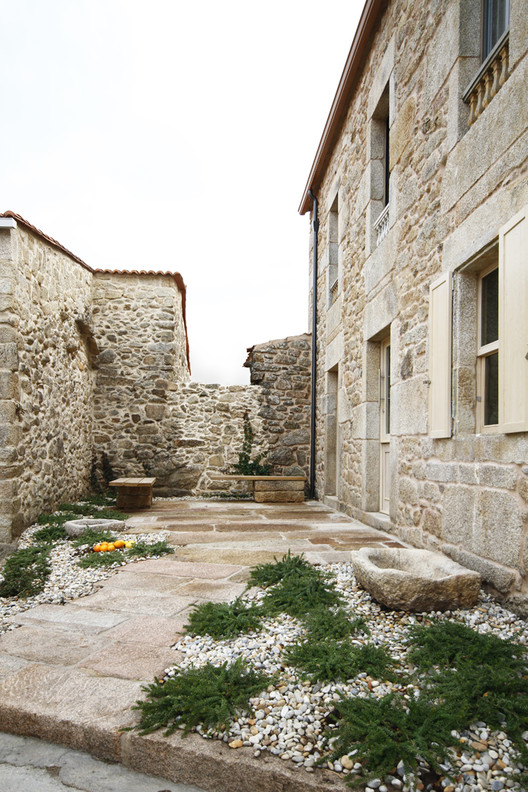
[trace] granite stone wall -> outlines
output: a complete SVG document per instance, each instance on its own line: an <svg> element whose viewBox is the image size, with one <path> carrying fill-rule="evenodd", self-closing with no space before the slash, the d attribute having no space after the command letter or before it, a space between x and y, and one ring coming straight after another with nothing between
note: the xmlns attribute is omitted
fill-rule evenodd
<svg viewBox="0 0 528 792"><path fill-rule="evenodd" d="M526 23L522 0L512 0L509 39L509 76L472 126L463 93L480 68L480 2L447 0L437 2L392 0L382 15L355 81L346 116L316 192L320 208L318 303L317 491L322 499L360 519L392 531L415 546L441 550L483 574L485 580L513 602L528 598L528 441L526 433L480 433L477 429L476 366L477 332L476 274L463 268L498 238L499 229L528 203L528 106L520 99L528 74ZM445 272L454 273L453 334L453 437L439 440L431 437L428 416L429 388L429 286ZM390 339L390 503L386 515L380 513L381 464L380 453L380 346L385 337ZM386 107L389 119L390 173L388 231L378 239L376 221L383 206L384 148L379 124ZM333 261L338 261L339 281L337 298L329 300L329 274ZM337 209L337 233L332 233L332 211Z"/></svg>
<svg viewBox="0 0 528 792"><path fill-rule="evenodd" d="M310 417L311 369L311 335L306 334L277 340L254 346L248 350L248 359L244 365L251 370L251 384L260 386L262 393L259 415L263 420L262 431L268 443L267 459L277 475L304 475L308 477L309 469Z"/></svg>
<svg viewBox="0 0 528 792"><path fill-rule="evenodd" d="M4 540L8 540L43 511L53 508L60 501L75 497L86 491L89 479L92 436L92 405L95 377L91 336L91 272L52 245L46 245L30 231L19 225L3 232L4 266L10 274L11 294L5 303L3 337L9 340L4 353L2 379L8 399L3 409L7 427L3 436L2 455L8 466L3 468L1 485L4 495L2 499Z"/></svg>
<svg viewBox="0 0 528 792"><path fill-rule="evenodd" d="M102 348L95 403L96 426L94 440L97 450L106 452L115 471L120 475L147 475L156 477L155 494L169 496L249 492L248 484L215 480L214 475L231 472L241 450L244 437L244 416L248 415L254 434L253 457L263 452L275 475L301 475L307 472L309 433L309 402L310 352L309 336L300 336L254 346L246 364L251 370L251 386L228 386L175 381L170 365L166 367L163 375L153 376L149 366L146 373L137 366L122 370L118 364L119 352L115 347L108 363ZM109 334L114 337L117 325L108 321ZM106 311L107 301L100 293L101 311ZM153 370L160 372L164 362L160 359ZM133 314L137 318L141 313L136 302ZM121 314L123 335L127 317Z"/></svg>
<svg viewBox="0 0 528 792"><path fill-rule="evenodd" d="M188 346L185 322L185 289L179 275L150 272L95 271L52 239L16 215L0 216L0 545L7 544L42 512L52 510L62 501L75 499L88 491L94 456L100 462L104 452L117 475L155 476L158 495L190 495L249 492L249 485L215 479L215 474L230 473L242 449L245 415L249 418L254 434L253 456L264 453L276 474L298 474L307 470L309 406L310 350L309 337L301 336L254 346L248 362L254 384L246 386L207 385L189 382Z"/></svg>

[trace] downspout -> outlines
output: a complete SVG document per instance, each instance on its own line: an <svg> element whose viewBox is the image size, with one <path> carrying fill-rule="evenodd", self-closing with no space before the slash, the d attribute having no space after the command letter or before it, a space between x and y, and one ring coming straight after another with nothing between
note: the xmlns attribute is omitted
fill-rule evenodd
<svg viewBox="0 0 528 792"><path fill-rule="evenodd" d="M311 382L311 416L310 449L309 490L309 496L311 500L315 499L315 457L316 423L316 385L317 361L316 357L317 351L317 281L318 275L317 271L318 259L318 254L317 250L319 223L318 214L318 200L310 188L309 195L313 202L313 263L312 267L313 271L312 294L312 349Z"/></svg>

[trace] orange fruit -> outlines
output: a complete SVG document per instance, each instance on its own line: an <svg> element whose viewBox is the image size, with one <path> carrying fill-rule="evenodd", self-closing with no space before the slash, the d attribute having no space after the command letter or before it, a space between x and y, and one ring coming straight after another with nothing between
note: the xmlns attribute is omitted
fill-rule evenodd
<svg viewBox="0 0 528 792"><path fill-rule="evenodd" d="M125 542L122 540L116 540L114 543L115 548L121 548L125 546Z"/></svg>
<svg viewBox="0 0 528 792"><path fill-rule="evenodd" d="M115 549L115 545L114 543L110 543L109 545L108 543L107 551L114 551Z"/></svg>
<svg viewBox="0 0 528 792"><path fill-rule="evenodd" d="M101 545L99 544L95 544L93 548L93 551L98 552L102 551L101 550Z"/></svg>

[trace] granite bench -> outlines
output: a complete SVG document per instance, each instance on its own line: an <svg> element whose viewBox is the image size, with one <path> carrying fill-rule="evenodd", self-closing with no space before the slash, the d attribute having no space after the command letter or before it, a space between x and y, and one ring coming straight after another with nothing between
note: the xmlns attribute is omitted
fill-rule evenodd
<svg viewBox="0 0 528 792"><path fill-rule="evenodd" d="M262 503L270 502L277 503L298 503L304 501L305 476L271 476L259 475L255 476L245 475L217 474L211 474L211 479L216 480L239 481L247 481L253 483L253 492L255 502Z"/></svg>

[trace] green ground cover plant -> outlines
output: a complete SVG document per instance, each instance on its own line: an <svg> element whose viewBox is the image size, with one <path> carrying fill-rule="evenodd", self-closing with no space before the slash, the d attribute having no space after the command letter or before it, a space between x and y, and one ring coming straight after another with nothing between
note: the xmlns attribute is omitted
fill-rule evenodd
<svg viewBox="0 0 528 792"><path fill-rule="evenodd" d="M303 555L297 556L292 556L290 551L279 560L276 559L272 562L257 565L251 569L248 581L248 588L254 586L265 588L280 583L283 579L292 575L304 575L317 577L317 570L305 559Z"/></svg>
<svg viewBox="0 0 528 792"><path fill-rule="evenodd" d="M237 599L230 603L220 603L206 602L194 607L189 617L189 622L185 627L186 631L194 635L203 635L208 634L216 640L234 637L242 633L247 633L260 630L262 625L261 620L262 615L261 609L253 604L247 606L239 597Z"/></svg>
<svg viewBox="0 0 528 792"><path fill-rule="evenodd" d="M365 783L365 778L381 777L394 771L399 762L403 761L407 773L416 772L420 758L428 762L435 771L444 774L438 765L448 757L448 746L456 742L451 734L455 721L448 710L432 706L430 701L422 698L405 700L392 693L380 699L368 698L346 698L337 702L332 720L334 727L327 730L327 737L334 739L331 752L322 759L334 761L343 755L355 752L354 758L364 766L365 774L352 776L348 782L351 787Z"/></svg>
<svg viewBox="0 0 528 792"><path fill-rule="evenodd" d="M281 613L290 613L302 622L306 631L302 640L283 651L282 663L295 667L312 683L354 679L361 671L374 678L403 683L402 693L394 691L382 697L343 697L328 716L327 751L318 764L352 754L363 770L347 777L349 786L363 785L367 779L393 773L401 760L408 775L419 774L425 760L430 768L429 776L439 786L453 751L461 747L459 735L478 720L506 732L513 743L514 758L528 764L528 751L522 736L528 725L528 648L492 635L482 635L464 625L447 620L413 627L409 635L407 658L409 671L404 672L383 647L367 644L357 645L349 639L356 633L370 634L365 620L348 613L331 577L310 565L303 557L288 554L273 563L259 565L251 570L248 587L259 586L266 591L259 605L246 606L240 599L228 604L207 602L194 610L186 629L193 634L208 634L217 640L258 629L259 620ZM182 727L185 733L197 726L216 728L228 722L233 713L223 698L230 670L225 663L220 669L177 671L176 676L144 688L148 699L135 705L142 713L139 728L144 734L165 727L168 733ZM250 626L243 628L238 620L252 615ZM528 787L525 777L516 775L516 780ZM248 698L259 692L258 684ZM244 662L238 659L231 669Z"/></svg>
<svg viewBox="0 0 528 792"><path fill-rule="evenodd" d="M344 699L337 703L333 723L325 736L333 738L331 760L354 751L369 775L379 776L391 771L401 759L408 773L416 772L419 758L425 759L437 774L446 775L439 765L449 759L449 750L460 746L457 734L481 720L491 728L504 730L513 743L517 758L525 764L528 760L528 751L522 736L528 723L528 648L492 635L481 634L460 623L441 621L427 626L417 625L410 632L408 659L416 666L413 681L420 691L418 697L404 700L393 693L379 699ZM358 775L350 781L351 785L362 783L365 779ZM527 776L516 779L526 785Z"/></svg>
<svg viewBox="0 0 528 792"><path fill-rule="evenodd" d="M55 541L67 539L67 534L62 524L55 524L53 525L46 525L37 531L33 536L34 541L38 543L51 543Z"/></svg>
<svg viewBox="0 0 528 792"><path fill-rule="evenodd" d="M328 609L323 606L316 608L304 617L303 622L309 635L311 640L318 641L324 641L330 639L340 640L359 633L369 635L370 631L364 618L360 616L352 618L341 606L336 609Z"/></svg>
<svg viewBox="0 0 528 792"><path fill-rule="evenodd" d="M137 541L132 547L125 550L125 554L131 557L146 557L170 554L174 553L174 549L164 540L162 540L151 544L141 541Z"/></svg>
<svg viewBox="0 0 528 792"><path fill-rule="evenodd" d="M309 641L304 641L287 648L283 656L285 664L297 667L303 672L303 676L312 682L323 681L344 681L354 678L359 672L364 672L377 679L395 679L394 674L390 670L393 664L390 656L384 648L368 644L356 646L347 641L338 641L334 639L313 642L310 637Z"/></svg>
<svg viewBox="0 0 528 792"><path fill-rule="evenodd" d="M38 594L43 590L46 580L50 573L49 559L50 545L36 545L16 551L8 557L2 571L4 580L0 582L0 597L21 597L26 598Z"/></svg>
<svg viewBox="0 0 528 792"><path fill-rule="evenodd" d="M183 736L198 725L208 728L220 729L226 727L239 712L250 712L249 699L255 696L270 684L272 678L252 670L240 657L230 666L226 663L218 667L208 664L199 668L191 668L178 672L164 683L156 682L142 688L147 694L146 701L138 701L133 708L141 712L141 720L137 728L141 734L148 734L160 728L165 728L165 735L171 734L178 728L183 728Z"/></svg>

